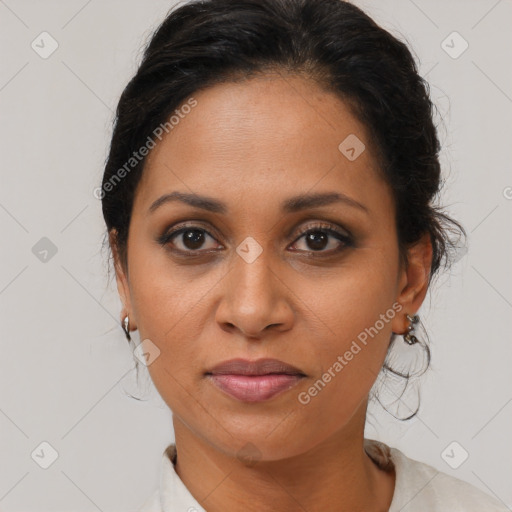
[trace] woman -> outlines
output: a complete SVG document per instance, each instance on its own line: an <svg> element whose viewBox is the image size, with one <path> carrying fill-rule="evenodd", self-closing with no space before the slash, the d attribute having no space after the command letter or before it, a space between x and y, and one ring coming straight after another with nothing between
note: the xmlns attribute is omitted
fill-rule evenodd
<svg viewBox="0 0 512 512"><path fill-rule="evenodd" d="M186 3L170 13L149 42L140 67L120 98L110 152L102 182L102 202L123 310L122 325L129 341L131 331L138 330L142 341L135 354L145 364L158 391L172 411L175 441L163 454L160 485L141 511L317 511L375 511L506 510L497 501L470 485L405 456L401 451L364 438L367 405L380 374L393 374L407 381L414 371L393 358L393 349L413 351L428 364L428 345L417 335L418 311L439 268L450 263L449 225L465 232L460 225L432 205L440 186L439 146L428 91L406 46L380 27L355 6L340 0L208 0Z"/></svg>

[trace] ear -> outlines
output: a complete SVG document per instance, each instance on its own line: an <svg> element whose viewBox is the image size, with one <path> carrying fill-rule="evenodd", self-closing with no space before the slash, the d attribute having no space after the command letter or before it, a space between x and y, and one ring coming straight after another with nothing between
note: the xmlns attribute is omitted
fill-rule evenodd
<svg viewBox="0 0 512 512"><path fill-rule="evenodd" d="M136 322L131 303L130 291L127 270L122 263L118 248L117 235L117 231L113 228L109 234L109 242L113 256L116 278L117 288L123 307L120 314L121 323L127 314L129 317L129 326L131 331L136 329Z"/></svg>
<svg viewBox="0 0 512 512"><path fill-rule="evenodd" d="M407 256L408 261L407 268L402 269L399 278L399 294L396 300L403 306L400 315L396 315L392 322L393 332L400 334L405 334L410 323L406 318L406 314L413 316L419 309L426 295L428 288L428 283L433 255L432 245L429 233L425 233L419 241L408 249Z"/></svg>

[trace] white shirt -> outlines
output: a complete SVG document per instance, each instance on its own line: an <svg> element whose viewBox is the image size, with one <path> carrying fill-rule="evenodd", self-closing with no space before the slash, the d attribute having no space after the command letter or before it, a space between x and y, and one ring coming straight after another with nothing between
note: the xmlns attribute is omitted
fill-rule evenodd
<svg viewBox="0 0 512 512"><path fill-rule="evenodd" d="M399 450L377 441L365 439L365 450L381 469L388 470L394 467L396 476L394 493L389 512L505 512L509 510L505 505L468 483L437 470L426 464L407 457ZM165 449L161 463L159 487L145 503L139 512L206 512L191 494L176 472L174 466L176 459L176 446L172 444Z"/></svg>

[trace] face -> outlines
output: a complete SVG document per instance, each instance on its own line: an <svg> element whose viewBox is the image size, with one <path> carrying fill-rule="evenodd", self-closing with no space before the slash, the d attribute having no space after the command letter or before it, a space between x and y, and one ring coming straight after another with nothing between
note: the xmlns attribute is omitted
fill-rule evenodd
<svg viewBox="0 0 512 512"><path fill-rule="evenodd" d="M116 266L118 287L132 326L138 328L141 341L148 339L161 351L148 367L152 380L175 417L189 432L225 453L234 454L248 442L256 446L262 459L276 459L299 454L356 424L363 425L368 394L383 363L392 332L406 333L406 313L414 314L423 300L430 262L427 248L412 253L409 270L400 269L393 198L387 184L380 178L373 142L344 102L303 77L268 75L243 82L218 85L193 95L197 103L151 151L135 198L129 234L127 270ZM218 363L235 358L249 359L276 358L298 368L305 375L269 399L251 402L235 398L221 390L205 373ZM153 205L160 197L175 192L207 197L209 201L166 200Z"/></svg>

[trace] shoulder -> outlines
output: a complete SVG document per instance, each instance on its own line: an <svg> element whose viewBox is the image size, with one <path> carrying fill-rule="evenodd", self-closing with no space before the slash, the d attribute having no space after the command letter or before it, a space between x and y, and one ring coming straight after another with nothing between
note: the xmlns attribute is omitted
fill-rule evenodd
<svg viewBox="0 0 512 512"><path fill-rule="evenodd" d="M206 512L191 494L176 472L175 467L177 454L175 444L171 444L165 450L162 455L160 469L159 486L146 500L142 506L137 512Z"/></svg>
<svg viewBox="0 0 512 512"><path fill-rule="evenodd" d="M396 475L395 492L389 512L435 512L439 511L462 512L480 511L493 512L504 512L509 510L504 504L469 483L444 473L425 463L409 458L396 448L390 448L390 457L395 467Z"/></svg>
<svg viewBox="0 0 512 512"><path fill-rule="evenodd" d="M142 506L142 507L137 510L137 512L161 512L162 508L161 509L160 492L157 488L147 499Z"/></svg>
<svg viewBox="0 0 512 512"><path fill-rule="evenodd" d="M174 481L173 476L174 471L173 466L176 460L176 448L174 444L170 444L163 452L160 465L159 487L153 491L143 504L136 512L162 512L163 510L161 495L170 484Z"/></svg>

